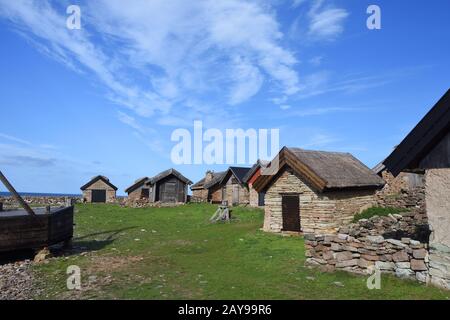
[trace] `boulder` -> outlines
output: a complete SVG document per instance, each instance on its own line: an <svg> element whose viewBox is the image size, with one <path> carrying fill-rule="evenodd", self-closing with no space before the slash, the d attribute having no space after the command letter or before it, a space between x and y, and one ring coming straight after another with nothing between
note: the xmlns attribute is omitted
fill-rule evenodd
<svg viewBox="0 0 450 320"><path fill-rule="evenodd" d="M404 279L409 279L415 277L415 272L410 269L396 269L395 274L398 277Z"/></svg>

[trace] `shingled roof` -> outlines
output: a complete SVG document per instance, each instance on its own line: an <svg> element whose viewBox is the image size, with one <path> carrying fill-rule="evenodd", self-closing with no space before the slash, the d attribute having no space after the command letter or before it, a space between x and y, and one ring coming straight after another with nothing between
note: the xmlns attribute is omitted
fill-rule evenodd
<svg viewBox="0 0 450 320"><path fill-rule="evenodd" d="M385 183L378 175L349 153L318 151L305 150L297 148L290 148L284 147L280 152L276 158L279 162L280 169L287 165L304 178L314 187L322 192L335 189L350 189L354 188L369 189L381 188ZM253 185L257 191L263 190L276 175L260 176Z"/></svg>
<svg viewBox="0 0 450 320"><path fill-rule="evenodd" d="M221 182L221 181L228 171L224 171L222 172L215 172L213 175L213 177L208 183L204 184L204 188L207 189L211 188L212 187Z"/></svg>
<svg viewBox="0 0 450 320"><path fill-rule="evenodd" d="M80 188L83 191L96 182L100 180L101 180L112 188L116 191L119 189L111 183L107 177L100 175L97 176L93 177L91 180Z"/></svg>
<svg viewBox="0 0 450 320"><path fill-rule="evenodd" d="M150 179L147 177L143 177L139 179L138 179L130 186L124 191L127 193L129 193L135 190L147 182Z"/></svg>
<svg viewBox="0 0 450 320"><path fill-rule="evenodd" d="M434 149L443 138L450 133L450 89L445 94L395 149L383 162L387 169L395 176L404 171L424 171L420 163L425 156ZM448 165L448 157L446 160Z"/></svg>
<svg viewBox="0 0 450 320"><path fill-rule="evenodd" d="M173 175L188 185L194 183L179 172L176 170L172 168L167 170L166 170L151 178L147 183L148 184L153 185L159 181L171 175Z"/></svg>

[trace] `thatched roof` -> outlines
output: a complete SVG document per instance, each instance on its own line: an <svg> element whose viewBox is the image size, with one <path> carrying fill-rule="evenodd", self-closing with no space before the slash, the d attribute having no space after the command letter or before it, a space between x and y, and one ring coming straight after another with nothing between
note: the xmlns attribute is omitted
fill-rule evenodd
<svg viewBox="0 0 450 320"><path fill-rule="evenodd" d="M100 180L101 180L112 188L116 191L118 190L118 188L112 184L106 176L99 175L94 177L91 180L80 188L82 191L86 190L90 186L96 182Z"/></svg>
<svg viewBox="0 0 450 320"><path fill-rule="evenodd" d="M160 181L161 180L171 175L175 176L177 178L183 182L189 185L193 183L193 182L184 176L179 172L176 170L172 168L167 170L166 170L151 178L147 183L149 185L153 185Z"/></svg>
<svg viewBox="0 0 450 320"><path fill-rule="evenodd" d="M143 185L150 180L149 179L148 177L143 177L138 179L133 183L134 184L130 186L124 191L127 193L133 192L135 190Z"/></svg>
<svg viewBox="0 0 450 320"><path fill-rule="evenodd" d="M269 184L279 171L288 166L292 168L296 173L303 177L314 187L322 192L335 189L350 189L354 188L367 189L373 189L380 188L384 185L384 181L374 172L353 156L348 153L317 151L305 150L297 148L290 148L284 147L280 152L276 158L279 162L279 169L274 175L260 176L255 182L253 186L257 191L261 191ZM275 160L271 162L275 168Z"/></svg>

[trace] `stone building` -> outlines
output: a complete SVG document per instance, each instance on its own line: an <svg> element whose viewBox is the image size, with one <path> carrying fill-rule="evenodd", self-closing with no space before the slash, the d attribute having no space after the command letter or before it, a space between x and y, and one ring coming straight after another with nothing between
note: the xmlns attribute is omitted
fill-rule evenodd
<svg viewBox="0 0 450 320"><path fill-rule="evenodd" d="M150 188L146 183L150 181L150 178L146 177L144 177L137 180L129 187L124 191L128 194L128 200L130 201L143 200L147 199L147 201L150 197Z"/></svg>
<svg viewBox="0 0 450 320"><path fill-rule="evenodd" d="M83 194L83 201L89 203L112 203L116 201L116 192L118 188L111 183L107 177L99 175L91 179L90 181L80 188Z"/></svg>
<svg viewBox="0 0 450 320"><path fill-rule="evenodd" d="M428 221L431 232L429 244L429 281L434 284L445 288L450 289L450 89L425 116L383 163L394 176L398 176L403 172L408 172L425 174L425 204Z"/></svg>
<svg viewBox="0 0 450 320"><path fill-rule="evenodd" d="M142 204L145 203L165 203L169 204L178 203L186 203L188 199L188 186L193 182L174 169L168 169L151 178L145 177L137 180L133 185L126 189L128 196L128 202L130 203L138 201Z"/></svg>
<svg viewBox="0 0 450 320"><path fill-rule="evenodd" d="M316 151L309 151L301 149L284 147L272 162L271 167L277 166L272 175L261 176L254 182L253 186L257 192L265 192L265 211L264 230L272 232L286 231L291 232L320 233L334 233L342 226L347 224L353 219L354 215L375 204L375 190L382 188L384 184L383 180L358 160L348 153L343 153Z"/></svg>
<svg viewBox="0 0 450 320"><path fill-rule="evenodd" d="M263 166L268 166L269 162L258 160L256 164L252 167L243 179L243 182L248 185L249 193L249 202L250 206L255 207L263 207L265 200L265 192L258 192L254 189L253 184L261 175L261 171Z"/></svg>
<svg viewBox="0 0 450 320"><path fill-rule="evenodd" d="M212 180L203 186L208 190L208 201L214 203L220 203L223 201L227 201L229 205L240 205L249 204L249 192L247 184L242 180L251 168L237 167L231 167L226 171L215 175Z"/></svg>
<svg viewBox="0 0 450 320"><path fill-rule="evenodd" d="M209 200L209 196L208 198L209 193L208 189L204 186L211 182L215 179L217 180L221 180L225 174L227 172L216 172L208 170L205 175L205 177L191 186L192 194L192 201L195 202L208 202Z"/></svg>

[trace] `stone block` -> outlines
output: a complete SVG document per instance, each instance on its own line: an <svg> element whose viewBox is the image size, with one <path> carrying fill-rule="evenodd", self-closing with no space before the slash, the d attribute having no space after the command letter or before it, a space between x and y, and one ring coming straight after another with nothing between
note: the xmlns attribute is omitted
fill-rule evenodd
<svg viewBox="0 0 450 320"><path fill-rule="evenodd" d="M404 251L399 251L392 255L392 258L394 262L405 262L410 260L408 254Z"/></svg>
<svg viewBox="0 0 450 320"><path fill-rule="evenodd" d="M384 242L384 240L383 236L367 236L366 238L369 242L377 244L380 244Z"/></svg>
<svg viewBox="0 0 450 320"><path fill-rule="evenodd" d="M411 262L411 269L414 271L427 271L428 269L426 265L423 260L411 259L410 264Z"/></svg>
<svg viewBox="0 0 450 320"><path fill-rule="evenodd" d="M395 263L396 267L396 268L403 269L410 269L411 267L411 266L410 262L397 262Z"/></svg>
<svg viewBox="0 0 450 320"><path fill-rule="evenodd" d="M386 239L385 241L398 247L405 248L408 246L406 245L400 241L399 240L391 239Z"/></svg>
<svg viewBox="0 0 450 320"><path fill-rule="evenodd" d="M375 263L376 268L380 269L378 270L393 271L395 268L395 264L391 262L387 262L377 261Z"/></svg>
<svg viewBox="0 0 450 320"><path fill-rule="evenodd" d="M375 255L371 255L363 254L362 253L361 258L369 261L379 261L379 256Z"/></svg>
<svg viewBox="0 0 450 320"><path fill-rule="evenodd" d="M342 251L344 252L339 252L335 254L335 257L338 262L349 260L352 260L352 253L348 251Z"/></svg>
<svg viewBox="0 0 450 320"><path fill-rule="evenodd" d="M416 272L416 278L419 282L426 283L428 282L429 278L429 276L427 272Z"/></svg>
<svg viewBox="0 0 450 320"><path fill-rule="evenodd" d="M344 268L356 266L358 265L358 259L353 259L351 260L344 261L338 262L336 264L336 268Z"/></svg>
<svg viewBox="0 0 450 320"><path fill-rule="evenodd" d="M396 269L395 271L395 275L400 278L405 279L410 279L415 277L415 272L410 269Z"/></svg>
<svg viewBox="0 0 450 320"><path fill-rule="evenodd" d="M417 250L413 250L413 257L416 259L425 259L425 258L428 254L427 250L423 249L419 249Z"/></svg>
<svg viewBox="0 0 450 320"><path fill-rule="evenodd" d="M362 259L358 259L358 266L361 268L366 268L370 267L374 265L374 262L373 261L369 261L361 258Z"/></svg>

